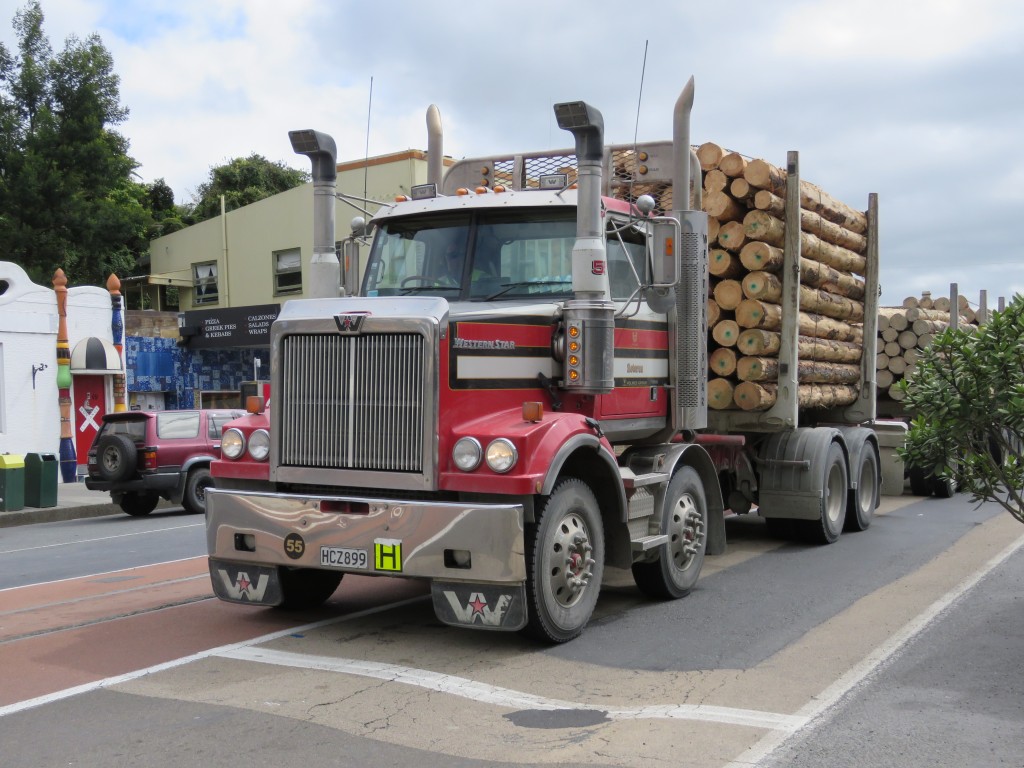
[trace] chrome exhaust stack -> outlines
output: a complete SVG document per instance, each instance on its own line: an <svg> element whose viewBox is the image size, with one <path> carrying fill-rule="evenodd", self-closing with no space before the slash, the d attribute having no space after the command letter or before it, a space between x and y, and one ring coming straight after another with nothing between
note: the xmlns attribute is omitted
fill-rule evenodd
<svg viewBox="0 0 1024 768"><path fill-rule="evenodd" d="M554 108L558 126L574 135L578 177L577 232L572 254L572 275L574 299L566 302L563 309L564 376L562 387L572 391L590 394L606 394L614 389L614 305L611 301L604 232L601 214L602 168L604 155L603 132L603 117L598 110L584 102L557 103Z"/></svg>
<svg viewBox="0 0 1024 768"><path fill-rule="evenodd" d="M312 298L330 298L339 296L341 272L335 248L336 187L337 183L337 150L333 138L327 134L310 129L289 132L289 137L294 153L309 157L311 161L314 199L313 222L313 250L310 267L308 296Z"/></svg>

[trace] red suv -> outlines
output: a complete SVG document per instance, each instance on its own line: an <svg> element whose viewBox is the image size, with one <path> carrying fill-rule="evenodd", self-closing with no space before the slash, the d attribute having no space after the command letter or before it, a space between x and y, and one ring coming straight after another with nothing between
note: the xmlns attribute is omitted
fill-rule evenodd
<svg viewBox="0 0 1024 768"><path fill-rule="evenodd" d="M205 513L205 490L213 484L210 472L210 462L220 457L221 432L225 423L245 414L243 410L186 410L182 411L133 411L106 414L100 429L88 453L88 476L85 482L88 489L109 491L113 500L130 516L147 516L162 498L181 504L191 513Z"/></svg>

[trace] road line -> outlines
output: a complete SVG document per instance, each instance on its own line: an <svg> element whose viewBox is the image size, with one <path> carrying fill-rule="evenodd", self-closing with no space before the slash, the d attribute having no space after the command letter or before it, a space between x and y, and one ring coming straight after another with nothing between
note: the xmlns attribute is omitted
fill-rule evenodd
<svg viewBox="0 0 1024 768"><path fill-rule="evenodd" d="M195 560L208 560L207 554L168 561L138 565L110 571L75 576L44 582L40 582L4 588L0 588L0 593L11 591L52 585L81 580L89 580L158 566L167 565Z"/></svg>
<svg viewBox="0 0 1024 768"><path fill-rule="evenodd" d="M362 611L282 630L238 643L218 647L150 667L96 681L31 699L0 707L0 718L23 711L89 692L134 680L155 673L164 671L252 645L267 642L298 633L302 633L339 623L364 617L396 608L427 600L430 596L419 596Z"/></svg>
<svg viewBox="0 0 1024 768"><path fill-rule="evenodd" d="M604 713L610 720L675 719L709 721L791 732L802 726L806 718L755 710L703 705L666 705L624 709L611 709L544 697L492 685L461 677L410 667L362 660L309 655L261 648L242 647L226 650L218 654L222 657L266 664L355 675L415 686L479 702L512 709L593 711Z"/></svg>
<svg viewBox="0 0 1024 768"><path fill-rule="evenodd" d="M204 527L205 523L190 524L150 530L89 539L84 539L9 550L0 550L0 555L5 554L12 554L89 543L99 542L134 536L149 535L171 531L195 527Z"/></svg>
<svg viewBox="0 0 1024 768"><path fill-rule="evenodd" d="M802 721L802 725L791 731L783 733L770 733L723 768L748 768L758 765L802 729L828 714L852 690L863 682L930 625L945 611L962 598L982 580L1024 546L1024 536L1021 536L1001 552L993 557L969 578L937 600L901 629L804 706L793 716Z"/></svg>

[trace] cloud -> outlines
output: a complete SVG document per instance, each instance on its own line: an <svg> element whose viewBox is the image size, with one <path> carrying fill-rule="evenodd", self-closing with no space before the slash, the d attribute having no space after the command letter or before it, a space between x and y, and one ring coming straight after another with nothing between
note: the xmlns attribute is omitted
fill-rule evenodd
<svg viewBox="0 0 1024 768"><path fill-rule="evenodd" d="M860 0L795 0L787 3L723 0L714 4L668 3L655 9L599 0L401 3L385 9L347 0L336 2L245 0L42 0L47 32L56 49L67 35L97 32L112 52L129 118L119 129L128 137L144 181L166 178L180 202L188 199L214 166L253 153L308 171L308 161L291 153L287 131L310 126L334 135L342 161L426 145L425 111L432 102L442 110L446 153L460 157L571 146L571 137L554 125L552 103L582 98L602 110L609 142L659 140L671 136L673 102L691 73L697 79L692 135L782 165L788 150L800 150L801 174L851 206L863 208L871 191L880 198L883 301L897 304L912 291L947 292L950 281L975 298L979 289L1024 290L1014 229L1024 193L1024 159L1018 147L1024 124L1019 75L1024 69L1024 9L1017 0ZM13 43L11 26L0 23L0 40Z"/></svg>

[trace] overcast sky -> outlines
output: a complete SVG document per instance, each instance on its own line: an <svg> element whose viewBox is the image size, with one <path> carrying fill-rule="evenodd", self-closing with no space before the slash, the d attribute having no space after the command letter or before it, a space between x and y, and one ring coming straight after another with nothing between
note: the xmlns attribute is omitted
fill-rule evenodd
<svg viewBox="0 0 1024 768"><path fill-rule="evenodd" d="M69 34L98 33L113 56L129 118L121 127L144 182L165 178L179 202L188 201L212 167L254 152L307 171L309 162L291 153L287 131L310 126L335 136L341 161L426 146L425 110L432 102L441 109L445 153L457 158L571 146L571 136L555 127L552 104L582 98L602 111L609 144L671 138L671 108L690 74L697 80L691 137L785 166L786 150L800 150L801 175L855 208L866 209L868 192L880 194L883 304L898 304L911 293L948 294L951 281L975 304L983 288L990 300L1024 291L1024 254L1018 232L1024 217L1024 4L1017 0L815 0L640 3L542 0L360 3L331 0L42 0L46 34L57 51ZM22 1L0 0L0 40L15 50L11 20Z"/></svg>

